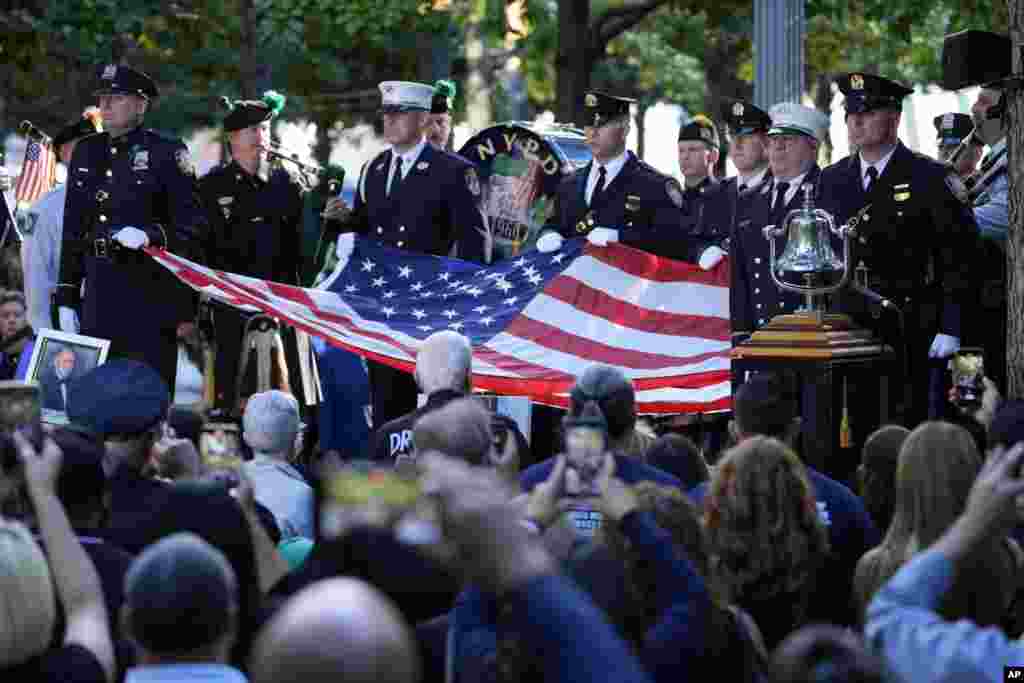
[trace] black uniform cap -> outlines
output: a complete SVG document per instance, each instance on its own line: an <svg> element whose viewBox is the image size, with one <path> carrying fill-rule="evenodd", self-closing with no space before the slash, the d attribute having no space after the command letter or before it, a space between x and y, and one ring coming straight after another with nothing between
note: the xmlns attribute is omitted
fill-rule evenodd
<svg viewBox="0 0 1024 683"><path fill-rule="evenodd" d="M702 142L714 149L720 149L720 141L718 131L716 126L712 120L703 114L698 114L680 128L678 139L679 142L690 140Z"/></svg>
<svg viewBox="0 0 1024 683"><path fill-rule="evenodd" d="M599 127L630 115L630 106L635 100L606 94L596 91L591 91L586 93L584 100L585 117L583 127Z"/></svg>
<svg viewBox="0 0 1024 683"><path fill-rule="evenodd" d="M138 96L148 99L157 97L159 93L154 81L145 73L127 66L112 64L107 64L100 68L97 73L99 84L93 95L121 94Z"/></svg>
<svg viewBox="0 0 1024 683"><path fill-rule="evenodd" d="M967 114L951 112L934 117L933 124L937 131L937 141L940 146L952 146L959 145L974 129L973 119ZM984 144L975 138L976 144L980 145Z"/></svg>
<svg viewBox="0 0 1024 683"><path fill-rule="evenodd" d="M847 114L861 113L884 109L900 110L902 106L902 100L908 95L912 94L913 90L897 82L876 75L857 72L852 72L839 77L836 82L840 90L845 96L844 104Z"/></svg>
<svg viewBox="0 0 1024 683"><path fill-rule="evenodd" d="M749 103L737 100L731 106L725 119L732 136L747 135L759 132L763 133L768 131L772 124L771 116L765 111Z"/></svg>

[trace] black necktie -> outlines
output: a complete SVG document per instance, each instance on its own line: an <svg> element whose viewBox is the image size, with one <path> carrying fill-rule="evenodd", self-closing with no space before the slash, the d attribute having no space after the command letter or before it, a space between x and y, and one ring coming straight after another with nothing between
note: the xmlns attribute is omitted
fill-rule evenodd
<svg viewBox="0 0 1024 683"><path fill-rule="evenodd" d="M606 167L602 165L603 166L599 166L599 170L597 182L591 195L590 206L594 206L604 189L606 180Z"/></svg>
<svg viewBox="0 0 1024 683"><path fill-rule="evenodd" d="M389 197L394 196L396 192L397 192L402 181L402 170L403 158L400 156L395 156L395 166L394 173L392 177L388 194Z"/></svg>
<svg viewBox="0 0 1024 683"><path fill-rule="evenodd" d="M773 214L779 213L784 207L786 203L786 193L788 192L789 184L788 182L778 182L776 185L776 195L773 207Z"/></svg>
<svg viewBox="0 0 1024 683"><path fill-rule="evenodd" d="M865 188L865 192L870 191L874 184L874 183L878 176L878 170L872 166L867 169L866 173L867 179L867 183Z"/></svg>

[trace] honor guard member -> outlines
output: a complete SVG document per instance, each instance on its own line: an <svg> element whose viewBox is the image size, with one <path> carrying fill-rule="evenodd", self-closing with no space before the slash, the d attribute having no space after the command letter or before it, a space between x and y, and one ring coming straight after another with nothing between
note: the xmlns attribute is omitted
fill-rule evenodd
<svg viewBox="0 0 1024 683"><path fill-rule="evenodd" d="M866 295L848 287L835 294L835 308L851 315L860 325L872 329L896 351L903 364L900 377L893 382L897 406L902 388L903 418L910 428L947 404L942 390L929 392L930 368L935 367L940 377L945 371L946 359L959 348L962 335L961 314L969 292L969 270L975 258L977 229L971 212L958 196L964 184L949 166L908 149L897 137L903 98L914 91L898 83L872 74L848 73L837 80L844 97L850 147L859 151L825 169L821 175L819 205L829 211L839 225L855 219L858 232L853 251L855 267L852 277L877 296Z"/></svg>
<svg viewBox="0 0 1024 683"><path fill-rule="evenodd" d="M602 247L617 241L662 256L700 263L703 268L710 269L724 257L724 251L684 234L680 224L683 194L678 181L660 173L625 149L630 125L630 105L634 100L593 92L585 94L584 107L587 118L583 128L594 159L561 182L556 193L554 213L537 243L538 251L551 252L560 248L564 238L586 236L591 244Z"/></svg>
<svg viewBox="0 0 1024 683"><path fill-rule="evenodd" d="M952 164L954 168L961 177L965 179L973 174L983 153L985 145L978 136L972 135L974 128L974 123L970 115L951 112L934 117L933 124L937 131L938 159L943 162ZM961 145L969 135L969 140L961 150ZM958 153L956 160L952 160L953 153Z"/></svg>
<svg viewBox="0 0 1024 683"><path fill-rule="evenodd" d="M271 164L265 151L271 139L271 123L284 107L285 96L269 90L260 100L220 100L228 112L222 123L231 151L231 160L208 173L199 180L200 192L208 212L211 227L207 244L207 264L214 268L241 275L291 285L298 285L303 201L301 185L285 166ZM228 306L217 305L215 309L217 337L216 382L216 406L240 415L237 395L238 369L248 315ZM282 334L289 351L294 344L290 334ZM291 383L291 389L298 391L301 381Z"/></svg>
<svg viewBox="0 0 1024 683"><path fill-rule="evenodd" d="M476 168L467 160L431 145L424 135L436 89L431 85L410 82L388 81L378 85L382 95L381 110L383 137L392 146L362 166L352 211L340 198L329 200L325 213L335 232L355 232L394 248L441 256L454 255L464 260L482 263L489 261L490 242L480 209L481 187ZM370 361L369 370L373 403L373 422L377 427L416 408L417 388L413 375Z"/></svg>
<svg viewBox="0 0 1024 683"><path fill-rule="evenodd" d="M21 251L27 313L30 325L36 331L53 327L52 308L53 293L57 285L67 184L59 184L40 198L28 211L21 230L23 236ZM79 139L102 131L102 116L98 107L90 107L75 121L67 125L53 137L52 146L57 152L58 158L69 170L74 149Z"/></svg>
<svg viewBox="0 0 1024 683"><path fill-rule="evenodd" d="M437 80L435 84L435 94L433 95L427 131L428 141L440 149L450 152L452 151L452 116L451 112L454 107L454 101L457 91L456 84L449 80Z"/></svg>
<svg viewBox="0 0 1024 683"><path fill-rule="evenodd" d="M122 65L109 64L100 69L98 95L105 131L80 140L74 151L69 172L59 282L55 296L62 331L80 333L111 340L111 356L141 360L156 369L173 390L176 371L178 323L193 320L195 299L191 290L141 250L145 247L159 247L186 258L198 259L209 225L198 194L195 171L188 149L181 140L142 127L143 116L158 92L154 82L144 73Z"/></svg>
<svg viewBox="0 0 1024 683"><path fill-rule="evenodd" d="M773 282L770 270L770 247L762 232L766 225L780 225L788 213L804 204L804 185L816 186L821 172L816 162L819 145L824 138L829 124L828 116L815 109L794 103L782 103L770 108L772 126L766 133L770 180L741 203L732 243L730 303L734 343L741 343L755 331L769 322L776 315L794 312L802 301L798 294L780 289ZM777 253L781 253L785 240L781 237L776 244Z"/></svg>

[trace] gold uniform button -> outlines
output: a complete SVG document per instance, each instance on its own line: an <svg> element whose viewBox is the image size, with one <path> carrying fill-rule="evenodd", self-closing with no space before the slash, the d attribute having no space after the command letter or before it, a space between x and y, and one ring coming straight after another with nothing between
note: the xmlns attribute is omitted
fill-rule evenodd
<svg viewBox="0 0 1024 683"><path fill-rule="evenodd" d="M406 230L405 226L400 226L399 228L399 232L404 232Z"/></svg>
<svg viewBox="0 0 1024 683"><path fill-rule="evenodd" d="M759 272L754 274L755 279L758 279L760 276Z"/></svg>
<svg viewBox="0 0 1024 683"><path fill-rule="evenodd" d="M116 147L111 147L111 153L116 155L118 151L118 148Z"/></svg>
<svg viewBox="0 0 1024 683"><path fill-rule="evenodd" d="M404 242L402 241L398 241L396 245L396 246L400 248L404 246Z"/></svg>
<svg viewBox="0 0 1024 683"><path fill-rule="evenodd" d="M100 214L99 217L98 216L100 222L104 222L104 224L107 220L107 219L106 215L102 214Z"/></svg>
<svg viewBox="0 0 1024 683"><path fill-rule="evenodd" d="M753 260L755 264L760 264L761 262L761 258L759 257L755 257Z"/></svg>
<svg viewBox="0 0 1024 683"><path fill-rule="evenodd" d="M378 234L382 234L383 232L383 228L378 226L377 228L377 232Z"/></svg>
<svg viewBox="0 0 1024 683"><path fill-rule="evenodd" d="M107 177L112 177L113 175L113 173L111 169L107 169L106 174Z"/></svg>
<svg viewBox="0 0 1024 683"><path fill-rule="evenodd" d="M759 309L763 308L762 307L762 304L758 303L760 304L756 304L756 308Z"/></svg>
<svg viewBox="0 0 1024 683"><path fill-rule="evenodd" d="M754 292L755 294L759 294L761 290L759 288L755 288Z"/></svg>

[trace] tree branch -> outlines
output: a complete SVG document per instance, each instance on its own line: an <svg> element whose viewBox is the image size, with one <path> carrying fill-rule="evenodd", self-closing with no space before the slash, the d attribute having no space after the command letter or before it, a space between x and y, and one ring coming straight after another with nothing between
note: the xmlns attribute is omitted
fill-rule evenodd
<svg viewBox="0 0 1024 683"><path fill-rule="evenodd" d="M656 9L668 3L671 0L641 0L607 10L594 22L589 33L591 37L590 47L597 54L601 54L609 42L622 33L628 30L640 22L650 13Z"/></svg>

